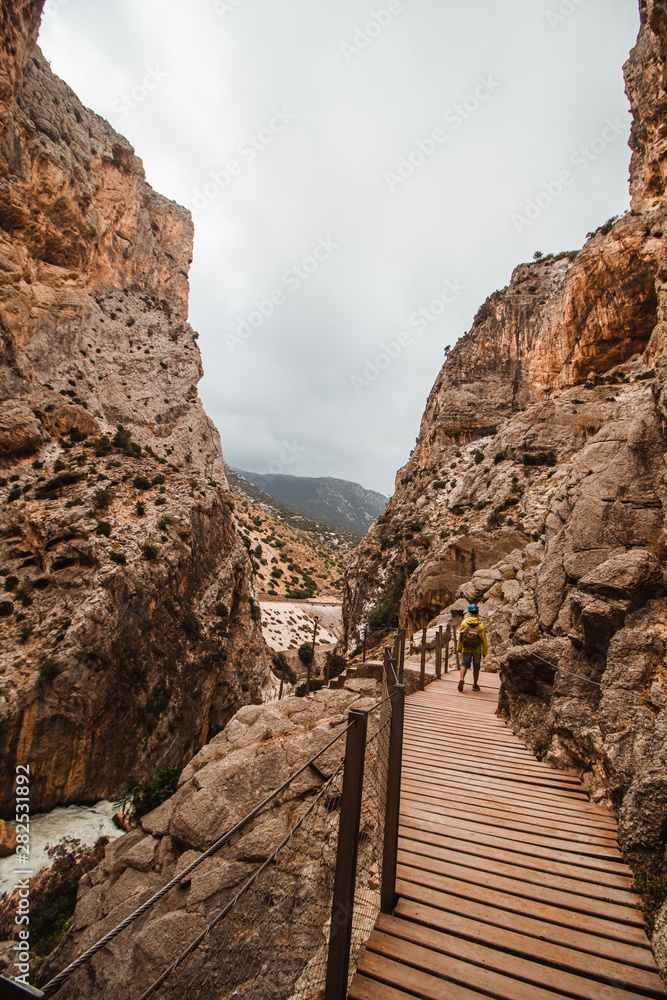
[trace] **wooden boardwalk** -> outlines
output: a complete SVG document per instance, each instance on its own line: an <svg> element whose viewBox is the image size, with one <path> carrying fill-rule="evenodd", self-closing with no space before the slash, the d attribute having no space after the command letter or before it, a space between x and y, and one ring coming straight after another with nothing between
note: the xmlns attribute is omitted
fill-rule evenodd
<svg viewBox="0 0 667 1000"><path fill-rule="evenodd" d="M501 1000L612 1000L631 997L666 997L645 932L638 898L632 891L632 877L618 850L615 819L605 808L591 803L577 775L552 769L535 757L495 714L499 682L497 676L481 674L482 692L472 693L470 671L464 693L456 691L457 676L452 672L406 700L397 890L400 897L394 916L379 915L348 994L352 1000L473 1000L491 997Z"/></svg>

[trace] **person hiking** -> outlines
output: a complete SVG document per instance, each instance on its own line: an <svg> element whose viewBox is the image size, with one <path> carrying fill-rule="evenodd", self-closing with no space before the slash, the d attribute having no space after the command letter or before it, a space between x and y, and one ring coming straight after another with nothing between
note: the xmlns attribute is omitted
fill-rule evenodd
<svg viewBox="0 0 667 1000"><path fill-rule="evenodd" d="M460 627L457 645L457 651L462 654L460 673L460 679L458 685L459 692L463 692L465 675L472 662L473 670L473 691L480 691L481 689L478 683L482 656L486 656L488 651L488 643L485 628L478 615L479 610L477 604L470 604L468 610L468 616L463 619Z"/></svg>

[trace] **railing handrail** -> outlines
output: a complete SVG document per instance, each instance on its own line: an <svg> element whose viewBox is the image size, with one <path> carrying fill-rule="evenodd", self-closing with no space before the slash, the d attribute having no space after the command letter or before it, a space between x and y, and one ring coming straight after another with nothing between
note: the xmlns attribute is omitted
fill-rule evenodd
<svg viewBox="0 0 667 1000"><path fill-rule="evenodd" d="M90 958L142 915L177 885L181 883L191 872L223 846L249 822L253 819L316 760L342 738L350 728L349 723L346 727L271 793L265 799L165 885L131 914L54 977L45 984L42 991L44 995L51 993L57 988Z"/></svg>

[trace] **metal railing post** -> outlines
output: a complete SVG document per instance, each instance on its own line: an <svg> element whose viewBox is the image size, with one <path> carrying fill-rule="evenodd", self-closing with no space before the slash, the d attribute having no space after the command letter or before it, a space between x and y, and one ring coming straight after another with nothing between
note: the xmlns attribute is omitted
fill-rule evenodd
<svg viewBox="0 0 667 1000"><path fill-rule="evenodd" d="M406 641L406 629L401 629L400 659L397 667L398 683L403 685L404 675L405 651Z"/></svg>
<svg viewBox="0 0 667 1000"><path fill-rule="evenodd" d="M352 709L348 715L349 728L347 734L340 814L335 878L334 884L325 994L323 1000L345 1000L347 992L359 831L361 810L368 712Z"/></svg>
<svg viewBox="0 0 667 1000"><path fill-rule="evenodd" d="M395 671L396 665L393 661L393 657L390 647L386 646L384 650L383 664L384 668L384 673L386 680L387 690L391 693L396 682L395 675Z"/></svg>
<svg viewBox="0 0 667 1000"><path fill-rule="evenodd" d="M420 691L424 691L425 687L426 657L426 641L427 629L425 626L422 631L421 655L420 674Z"/></svg>
<svg viewBox="0 0 667 1000"><path fill-rule="evenodd" d="M442 644L442 627L441 625L436 633L435 658L435 673L436 679L440 679L442 672L441 662Z"/></svg>
<svg viewBox="0 0 667 1000"><path fill-rule="evenodd" d="M405 694L405 687L398 683L392 689L392 713L390 727L390 738L384 832L381 897L381 912L392 914L396 904L396 879L399 821L404 716Z"/></svg>
<svg viewBox="0 0 667 1000"><path fill-rule="evenodd" d="M364 627L363 640L363 647L362 662L366 662L366 653L367 633L368 631L367 627Z"/></svg>
<svg viewBox="0 0 667 1000"><path fill-rule="evenodd" d="M393 655L394 665L397 675L398 673L398 666L400 654L400 630L398 630L393 644Z"/></svg>
<svg viewBox="0 0 667 1000"><path fill-rule="evenodd" d="M445 657L444 672L448 674L449 652L449 647L451 631L450 624L448 623L445 630L444 640L445 644Z"/></svg>

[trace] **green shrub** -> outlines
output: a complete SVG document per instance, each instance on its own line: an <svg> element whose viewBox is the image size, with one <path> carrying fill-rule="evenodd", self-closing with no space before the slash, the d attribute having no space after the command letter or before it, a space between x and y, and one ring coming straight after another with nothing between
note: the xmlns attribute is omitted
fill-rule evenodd
<svg viewBox="0 0 667 1000"><path fill-rule="evenodd" d="M523 455L523 462L524 466L548 466L552 467L556 465L557 461L556 455L553 451L547 452L527 453Z"/></svg>
<svg viewBox="0 0 667 1000"><path fill-rule="evenodd" d="M169 526L174 524L174 520L170 515L165 515L159 520L158 525L159 530L165 530Z"/></svg>
<svg viewBox="0 0 667 1000"><path fill-rule="evenodd" d="M111 506L113 499L113 495L107 487L96 491L93 498L94 505L96 509L106 509Z"/></svg>
<svg viewBox="0 0 667 1000"><path fill-rule="evenodd" d="M155 809L175 793L182 768L177 765L169 765L160 769L149 778L139 780L131 779L123 785L119 791L122 805L130 803L135 816L139 818Z"/></svg>
<svg viewBox="0 0 667 1000"><path fill-rule="evenodd" d="M83 500L80 498L76 498L68 501L64 505L66 509L70 509L77 506L81 506L83 504Z"/></svg>
<svg viewBox="0 0 667 1000"><path fill-rule="evenodd" d="M298 656L302 663L307 666L313 662L313 645L310 643L303 643L298 650Z"/></svg>
<svg viewBox="0 0 667 1000"><path fill-rule="evenodd" d="M406 561L405 566L405 571L408 576L412 574L417 568L419 564L419 560L413 557Z"/></svg>
<svg viewBox="0 0 667 1000"><path fill-rule="evenodd" d="M501 451L496 453L493 460L495 464L499 464L505 460L507 456L505 451Z"/></svg>
<svg viewBox="0 0 667 1000"><path fill-rule="evenodd" d="M103 435L98 440L94 442L94 453L96 457L106 457L111 451L111 443L107 435Z"/></svg>
<svg viewBox="0 0 667 1000"><path fill-rule="evenodd" d="M447 487L447 482L441 480L437 480L432 483L432 488L437 489L442 489Z"/></svg>
<svg viewBox="0 0 667 1000"><path fill-rule="evenodd" d="M344 657L334 652L331 654L329 666L329 677L332 678L339 676L347 667L347 661Z"/></svg>
<svg viewBox="0 0 667 1000"><path fill-rule="evenodd" d="M145 515L145 503L141 501L137 501L135 506L136 514L141 517Z"/></svg>
<svg viewBox="0 0 667 1000"><path fill-rule="evenodd" d="M187 612L183 618L183 628L189 639L198 640L201 636L202 628L200 620L194 612Z"/></svg>
<svg viewBox="0 0 667 1000"><path fill-rule="evenodd" d="M0 618L8 617L12 615L14 611L14 604L10 601L6 600L4 601L0 601Z"/></svg>
<svg viewBox="0 0 667 1000"><path fill-rule="evenodd" d="M125 554L121 552L110 552L110 558L113 562L121 565L125 565L127 561Z"/></svg>
<svg viewBox="0 0 667 1000"><path fill-rule="evenodd" d="M484 459L484 452L478 449L473 452L473 457L476 464L480 464Z"/></svg>
<svg viewBox="0 0 667 1000"><path fill-rule="evenodd" d="M505 522L506 514L500 510L494 510L489 516L487 520L486 525L489 530L499 527Z"/></svg>
<svg viewBox="0 0 667 1000"><path fill-rule="evenodd" d="M95 533L99 536L110 537L111 531L111 523L104 521L100 521L102 522L98 522Z"/></svg>
<svg viewBox="0 0 667 1000"><path fill-rule="evenodd" d="M386 598L377 602L371 609L368 615L368 625L371 631L375 631L392 629L398 627L398 608L393 600Z"/></svg>
<svg viewBox="0 0 667 1000"><path fill-rule="evenodd" d="M227 607L221 602L216 604L215 609L215 614L219 617L223 619L228 618L229 614Z"/></svg>
<svg viewBox="0 0 667 1000"><path fill-rule="evenodd" d="M19 486L14 486L9 492L6 498L7 502L13 502L21 496L21 490Z"/></svg>
<svg viewBox="0 0 667 1000"><path fill-rule="evenodd" d="M455 504L451 509L452 514L456 516L460 516L464 514L466 509L464 505L460 504Z"/></svg>
<svg viewBox="0 0 667 1000"><path fill-rule="evenodd" d="M62 671L62 667L54 659L46 657L41 663L39 669L39 674L42 679L48 683L52 682Z"/></svg>
<svg viewBox="0 0 667 1000"><path fill-rule="evenodd" d="M159 548L151 543L143 543L141 546L142 553L145 559L151 561L157 559L159 552Z"/></svg>
<svg viewBox="0 0 667 1000"><path fill-rule="evenodd" d="M381 536L380 543L380 550L384 551L394 545L394 540L392 537L384 535L386 536Z"/></svg>
<svg viewBox="0 0 667 1000"><path fill-rule="evenodd" d="M60 459L58 459L54 462L53 469L56 472L61 471L65 469L67 465Z"/></svg>
<svg viewBox="0 0 667 1000"><path fill-rule="evenodd" d="M306 693L307 680L302 680L294 687L294 693L296 697L304 697ZM310 683L310 691L313 692L322 689L324 685L324 678L311 678Z"/></svg>
<svg viewBox="0 0 667 1000"><path fill-rule="evenodd" d="M293 588L287 592L287 598L294 600L304 600L311 596L310 592L300 588Z"/></svg>
<svg viewBox="0 0 667 1000"><path fill-rule="evenodd" d="M117 431L112 440L111 444L130 457L139 457L141 454L141 447L132 441L130 432L125 429L122 425L117 425Z"/></svg>
<svg viewBox="0 0 667 1000"><path fill-rule="evenodd" d="M10 575L5 578L4 587L4 591L10 592L15 589L19 582L18 577Z"/></svg>
<svg viewBox="0 0 667 1000"><path fill-rule="evenodd" d="M147 490L151 488L151 483L146 477L142 476L136 476L133 481L134 487L139 490Z"/></svg>
<svg viewBox="0 0 667 1000"><path fill-rule="evenodd" d="M87 433L81 431L75 428L70 431L70 440L74 443L81 443L86 440L88 436Z"/></svg>
<svg viewBox="0 0 667 1000"><path fill-rule="evenodd" d="M151 482L152 485L155 486L163 485L165 482L165 476L162 474L158 474L154 476Z"/></svg>

